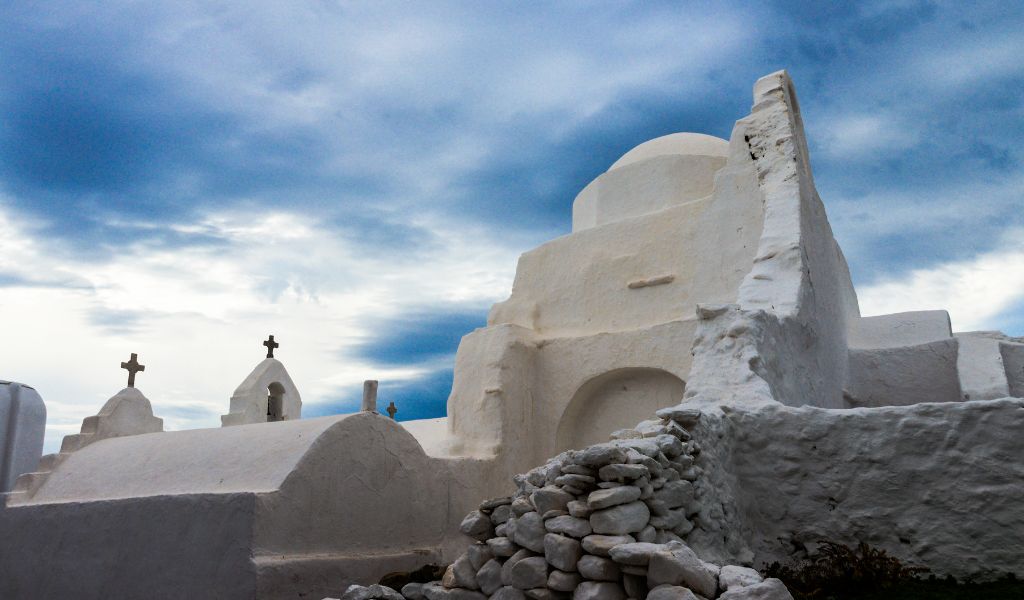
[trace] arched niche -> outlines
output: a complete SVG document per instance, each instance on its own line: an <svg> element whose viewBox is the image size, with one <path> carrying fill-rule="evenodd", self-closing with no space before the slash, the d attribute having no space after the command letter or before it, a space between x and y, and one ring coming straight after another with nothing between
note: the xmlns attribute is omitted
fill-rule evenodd
<svg viewBox="0 0 1024 600"><path fill-rule="evenodd" d="M269 384L267 388L268 395L267 402L267 422L281 421L285 420L284 409L284 404L285 388L281 383L276 381Z"/></svg>
<svg viewBox="0 0 1024 600"><path fill-rule="evenodd" d="M656 410L677 404L682 400L686 382L676 376L662 369L637 367L616 369L588 380L576 391L561 418L557 431L557 443L560 450L584 447L591 444L607 441L610 433L616 430L635 426L640 421L653 418Z"/></svg>
<svg viewBox="0 0 1024 600"><path fill-rule="evenodd" d="M221 417L223 426L264 423L269 421L294 420L301 419L301 398L294 383L281 362L273 358L266 358L250 373L236 389L230 400L230 411ZM280 409L274 412L274 403L273 399L280 399ZM280 418L271 419L272 415Z"/></svg>

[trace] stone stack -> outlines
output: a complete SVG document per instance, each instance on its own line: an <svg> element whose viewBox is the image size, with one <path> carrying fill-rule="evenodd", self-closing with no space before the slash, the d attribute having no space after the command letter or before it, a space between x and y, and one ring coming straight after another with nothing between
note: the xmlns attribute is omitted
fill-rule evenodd
<svg viewBox="0 0 1024 600"><path fill-rule="evenodd" d="M485 501L461 522L461 532L476 541L447 570L441 582L407 584L400 593L409 600L523 600L599 600L694 600L702 598L792 600L784 585L776 579L763 580L755 570L739 566L721 567L701 560L684 542L699 511L693 483L703 473L696 463L701 451L689 432L701 418L699 409L680 406L658 411L659 419L640 423L636 428L614 432L612 441L562 453L544 465L514 478L518 489L513 496ZM341 600L383 598L379 592L371 595L361 586L351 586Z"/></svg>

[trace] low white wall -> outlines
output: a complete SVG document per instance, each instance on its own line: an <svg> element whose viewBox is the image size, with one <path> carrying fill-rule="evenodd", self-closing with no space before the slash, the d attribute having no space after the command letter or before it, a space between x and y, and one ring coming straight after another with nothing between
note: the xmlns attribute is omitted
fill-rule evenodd
<svg viewBox="0 0 1024 600"><path fill-rule="evenodd" d="M844 396L850 406L877 407L891 405L905 405L923 402L955 402L963 400L957 371L958 343L957 337L913 346L850 351L849 379Z"/></svg>
<svg viewBox="0 0 1024 600"><path fill-rule="evenodd" d="M163 496L82 503L75 502L11 507L0 507L0 598L23 599L78 598L87 599L192 598L217 598L227 600L252 600L255 596L255 570L249 553L255 496L251 493Z"/></svg>
<svg viewBox="0 0 1024 600"><path fill-rule="evenodd" d="M852 319L848 325L849 329L847 339L850 349L870 349L891 348L923 344L952 337L950 320L947 310L926 310L905 312Z"/></svg>
<svg viewBox="0 0 1024 600"><path fill-rule="evenodd" d="M707 407L695 434L703 450L699 463L705 474L696 485L703 506L697 529L688 540L699 550L721 558L752 558L757 565L804 555L823 540L850 545L862 541L886 551L908 564L929 567L937 576L992 577L1009 572L1024 576L1024 512L1020 507L1020 487L1024 477L1024 399L996 400L837 410L774 404Z"/></svg>
<svg viewBox="0 0 1024 600"><path fill-rule="evenodd" d="M41 398L34 388L13 382L0 381L0 493L10 491L13 487L19 475L35 471L39 463L43 446L46 420L46 408Z"/></svg>
<svg viewBox="0 0 1024 600"><path fill-rule="evenodd" d="M1024 397L1024 344L1002 342L1000 345L1000 350L1006 374L1011 396L1018 397Z"/></svg>

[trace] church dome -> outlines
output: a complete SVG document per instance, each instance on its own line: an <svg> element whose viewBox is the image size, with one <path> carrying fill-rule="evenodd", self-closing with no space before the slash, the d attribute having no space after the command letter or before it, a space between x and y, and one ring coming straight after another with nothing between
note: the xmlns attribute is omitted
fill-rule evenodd
<svg viewBox="0 0 1024 600"><path fill-rule="evenodd" d="M610 171L626 165L636 163L653 157L669 155L692 156L710 156L726 158L728 151L728 142L720 138L703 134L682 132L663 136L644 142L630 150L615 162L608 170Z"/></svg>
<svg viewBox="0 0 1024 600"><path fill-rule="evenodd" d="M577 195L573 205L573 232L655 212L674 206L709 197L714 191L715 174L727 163L730 142L716 137L697 133L675 133L649 140L628 151L605 172L592 181Z"/></svg>

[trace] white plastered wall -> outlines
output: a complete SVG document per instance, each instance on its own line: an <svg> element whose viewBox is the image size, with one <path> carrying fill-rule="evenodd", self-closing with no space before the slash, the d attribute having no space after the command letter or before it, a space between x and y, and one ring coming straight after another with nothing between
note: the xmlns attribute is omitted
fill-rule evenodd
<svg viewBox="0 0 1024 600"><path fill-rule="evenodd" d="M19 475L35 471L40 460L44 438L46 418L46 407L38 393L34 388L14 382L0 381L0 493L11 491Z"/></svg>
<svg viewBox="0 0 1024 600"><path fill-rule="evenodd" d="M509 474L521 471L567 447L571 440L596 439L650 416L654 409L673 403L689 374L697 302L735 301L739 284L751 266L762 223L762 209L751 160L743 154L737 161L724 140L698 134L675 134L647 142L631 151L575 198L573 232L528 252L520 258L511 298L492 307L488 327L464 336L457 355L454 386L448 403L449 453L468 456L509 456ZM616 395L625 405L611 406L608 394L579 392L610 374L632 373L629 386L649 391L659 407L630 393ZM582 397L591 397L602 407L582 405ZM587 432L588 422L601 431Z"/></svg>
<svg viewBox="0 0 1024 600"><path fill-rule="evenodd" d="M268 418L268 404L271 385L280 394L282 413L279 420L295 420L301 418L301 398L297 389L283 364L275 358L265 358L243 381L231 396L229 413L221 416L222 426L226 426L266 422Z"/></svg>

